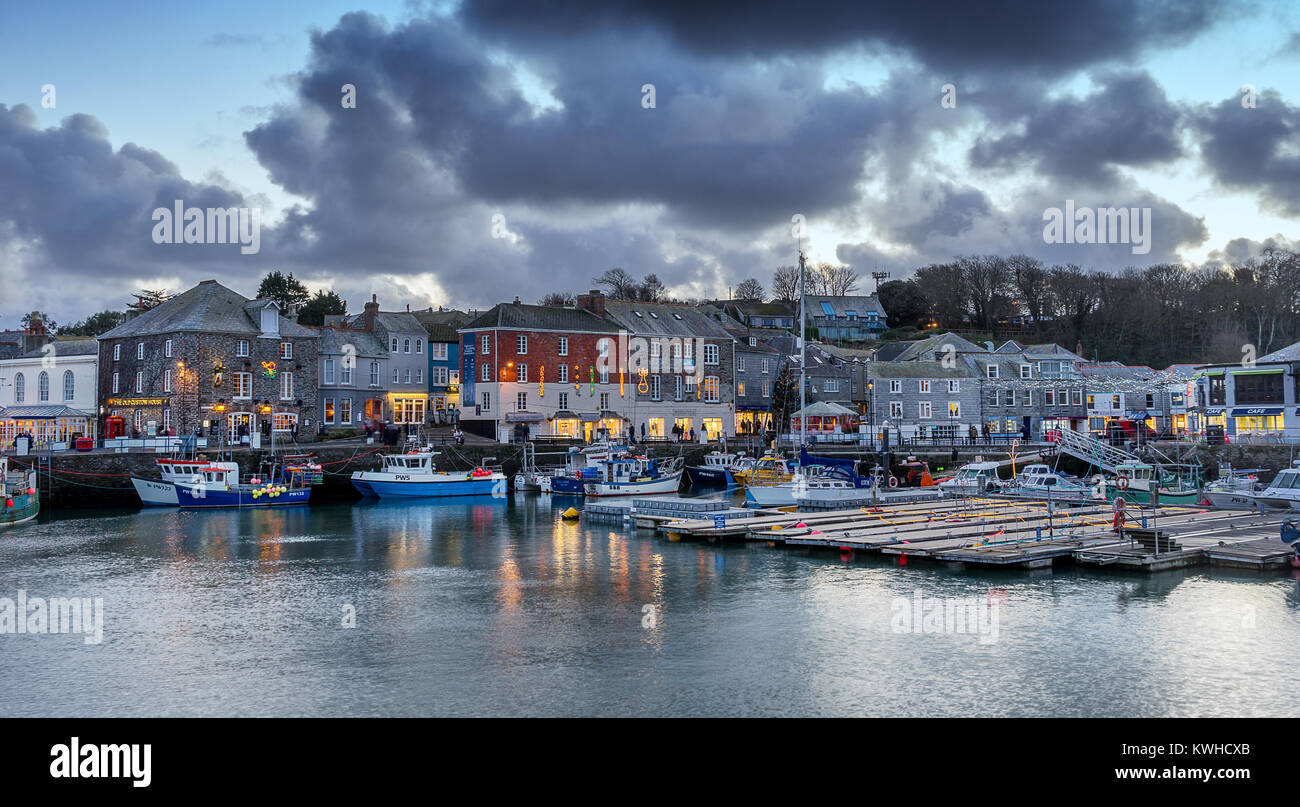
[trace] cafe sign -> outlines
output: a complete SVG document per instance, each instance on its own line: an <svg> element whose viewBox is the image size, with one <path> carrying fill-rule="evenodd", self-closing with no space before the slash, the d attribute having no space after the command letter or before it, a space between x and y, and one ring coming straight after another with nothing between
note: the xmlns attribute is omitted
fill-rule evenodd
<svg viewBox="0 0 1300 807"><path fill-rule="evenodd" d="M111 407L133 407L156 406L165 406L170 404L170 398L160 397L154 398L111 398L107 399L107 405Z"/></svg>

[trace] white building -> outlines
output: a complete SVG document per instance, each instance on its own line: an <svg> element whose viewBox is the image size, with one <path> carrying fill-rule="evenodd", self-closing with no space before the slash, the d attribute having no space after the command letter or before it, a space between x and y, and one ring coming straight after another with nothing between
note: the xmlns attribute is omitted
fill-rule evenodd
<svg viewBox="0 0 1300 807"><path fill-rule="evenodd" d="M34 439L34 447L66 448L70 437L95 437L97 399L97 343L95 339L53 340L41 348L27 352L17 358L0 360L0 443L7 448L18 434L30 434Z"/></svg>

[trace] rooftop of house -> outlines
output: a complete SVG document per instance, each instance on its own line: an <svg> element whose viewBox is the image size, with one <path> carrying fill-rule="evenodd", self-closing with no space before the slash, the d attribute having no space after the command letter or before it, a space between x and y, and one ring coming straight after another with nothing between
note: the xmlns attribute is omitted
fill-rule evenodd
<svg viewBox="0 0 1300 807"><path fill-rule="evenodd" d="M876 295L860 295L840 296L810 295L805 296L805 309L809 318L829 316L833 314L838 318L852 316L863 317L869 313L874 313L884 318L885 312Z"/></svg>
<svg viewBox="0 0 1300 807"><path fill-rule="evenodd" d="M373 334L362 330L337 327L323 327L319 329L320 339L318 351L322 356L345 353L345 345L351 345L355 350L355 355L368 358L388 356L389 352L384 342Z"/></svg>
<svg viewBox="0 0 1300 807"><path fill-rule="evenodd" d="M205 280L189 290L179 294L125 322L98 337L102 340L180 332L201 332L257 335L261 333L259 312L270 300L251 300L212 280ZM281 314L279 318L279 334L291 337L309 337L317 335L314 330L299 325Z"/></svg>
<svg viewBox="0 0 1300 807"><path fill-rule="evenodd" d="M949 366L940 361L875 361L868 367L869 377L889 379L896 378L941 379L978 378L983 375L968 362L958 361Z"/></svg>
<svg viewBox="0 0 1300 807"><path fill-rule="evenodd" d="M1277 362L1296 361L1300 360L1300 341L1265 355L1256 359L1257 362Z"/></svg>
<svg viewBox="0 0 1300 807"><path fill-rule="evenodd" d="M691 304L657 303L604 299L605 316L632 333L646 335L683 336L706 338L731 338L718 314Z"/></svg>
<svg viewBox="0 0 1300 807"><path fill-rule="evenodd" d="M718 302L733 308L746 316L773 317L792 317L798 314L793 304L775 300L766 302L758 300L730 300Z"/></svg>
<svg viewBox="0 0 1300 807"><path fill-rule="evenodd" d="M88 356L98 356L98 344L95 338L79 338L57 339L52 340L44 347L23 353L19 358L44 358L52 349L52 354L57 357Z"/></svg>
<svg viewBox="0 0 1300 807"><path fill-rule="evenodd" d="M586 310L573 307L556 307L517 303L500 303L460 327L460 330L476 330L498 328L586 332L615 334L620 327L608 319L600 317Z"/></svg>

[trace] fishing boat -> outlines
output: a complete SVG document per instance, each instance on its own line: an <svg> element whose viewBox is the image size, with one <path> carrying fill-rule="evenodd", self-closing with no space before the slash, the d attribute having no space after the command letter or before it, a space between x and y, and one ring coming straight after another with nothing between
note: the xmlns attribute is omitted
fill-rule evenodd
<svg viewBox="0 0 1300 807"><path fill-rule="evenodd" d="M537 479L540 492L578 496L585 495L585 487L587 483L596 479L599 475L598 463L606 459L627 456L630 450L627 445L603 440L587 446L571 448L566 454L564 466L557 468L548 475L542 475Z"/></svg>
<svg viewBox="0 0 1300 807"><path fill-rule="evenodd" d="M10 471L8 458L0 457L0 520L0 528L13 526L34 520L39 513L40 508L39 495L36 488L36 471Z"/></svg>
<svg viewBox="0 0 1300 807"><path fill-rule="evenodd" d="M738 484L732 470L747 470L751 463L739 462L745 458L743 453L727 453L712 451L705 455L699 465L689 465L684 468L691 487L731 487Z"/></svg>
<svg viewBox="0 0 1300 807"><path fill-rule="evenodd" d="M1106 482L1107 499L1121 497L1131 502L1142 503L1151 503L1156 499L1162 504L1173 504L1196 505L1200 503L1203 478L1200 466L1169 463L1154 464L1137 461L1131 461L1116 465L1115 477Z"/></svg>
<svg viewBox="0 0 1300 807"><path fill-rule="evenodd" d="M609 458L599 461L595 478L584 483L584 494L590 496L648 495L677 492L683 474L681 458L655 459L639 456Z"/></svg>
<svg viewBox="0 0 1300 807"><path fill-rule="evenodd" d="M788 461L779 455L770 453L755 459L753 463L731 473L737 483L746 487L753 486L771 486L784 484L793 481L795 473Z"/></svg>
<svg viewBox="0 0 1300 807"><path fill-rule="evenodd" d="M496 498L505 501L506 477L500 470L481 466L471 471L438 471L433 458L441 453L430 450L418 450L407 453L383 455L379 469L374 471L357 471L352 474L351 483L363 496L383 498L427 498L498 494Z"/></svg>
<svg viewBox="0 0 1300 807"><path fill-rule="evenodd" d="M999 463L991 461L981 461L966 464L960 467L954 476L946 480L938 482L938 486L946 495L959 496L981 496L1000 487L1001 483L998 475Z"/></svg>
<svg viewBox="0 0 1300 807"><path fill-rule="evenodd" d="M1263 509L1296 509L1295 505L1300 503L1300 459L1293 462L1292 467L1281 470L1270 484L1257 494L1255 498L1259 506Z"/></svg>
<svg viewBox="0 0 1300 807"><path fill-rule="evenodd" d="M203 469L214 468L232 472L238 477L239 468L237 464L232 462L210 462L205 459L184 459L165 458L156 460L158 478L132 475L131 482L142 503L147 506L179 506L179 501L175 485L177 481L200 483L204 481L200 474Z"/></svg>
<svg viewBox="0 0 1300 807"><path fill-rule="evenodd" d="M856 459L814 456L809 454L806 445L801 445L798 470L790 481L771 485L752 485L746 489L746 502L758 507L783 507L796 506L802 503L817 504L859 500L867 496L879 481L871 476L858 473Z"/></svg>
<svg viewBox="0 0 1300 807"><path fill-rule="evenodd" d="M301 470L291 471L276 460L269 460L262 465L265 470L241 482L237 465L233 463L219 463L196 469L190 478L173 480L179 508L186 509L241 508L262 508L306 505L310 502L311 484L309 476Z"/></svg>
<svg viewBox="0 0 1300 807"><path fill-rule="evenodd" d="M1257 496L1262 490L1258 475L1265 469L1254 468L1248 469L1234 469L1228 464L1219 467L1219 476L1215 481L1208 484L1202 491L1203 503L1222 509L1254 509L1258 506Z"/></svg>
<svg viewBox="0 0 1300 807"><path fill-rule="evenodd" d="M1002 487L1000 492L1020 498L1082 501L1095 495L1095 490L1079 478L1056 471L1042 463L1034 463L1024 467L1012 481Z"/></svg>

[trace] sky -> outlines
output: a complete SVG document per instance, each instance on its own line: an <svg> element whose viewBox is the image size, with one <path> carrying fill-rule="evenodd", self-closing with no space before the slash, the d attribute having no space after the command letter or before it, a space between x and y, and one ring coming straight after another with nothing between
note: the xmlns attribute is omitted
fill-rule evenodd
<svg viewBox="0 0 1300 807"><path fill-rule="evenodd" d="M812 259L905 277L921 266L969 254L1030 254L1046 262L1106 270L1162 263L1230 262L1295 243L1300 212L1300 5L1226 0L959 3L765 2L672 3L653 0L468 0L434 3L261 2L109 4L55 1L8 6L0 17L0 329L37 309L66 324L103 309L120 310L141 287L180 291L211 277L250 297L266 271L290 271L313 289L335 289L356 309L374 293L386 310L441 306L482 309L517 296L530 303L553 291L582 292L607 268L657 274L675 297L721 297L748 276L765 283L803 247ZM1136 253L1132 243L1047 243L1044 211L1066 207L1151 209L1149 249ZM157 243L156 210L245 208L260 213L257 252L230 243Z"/></svg>

